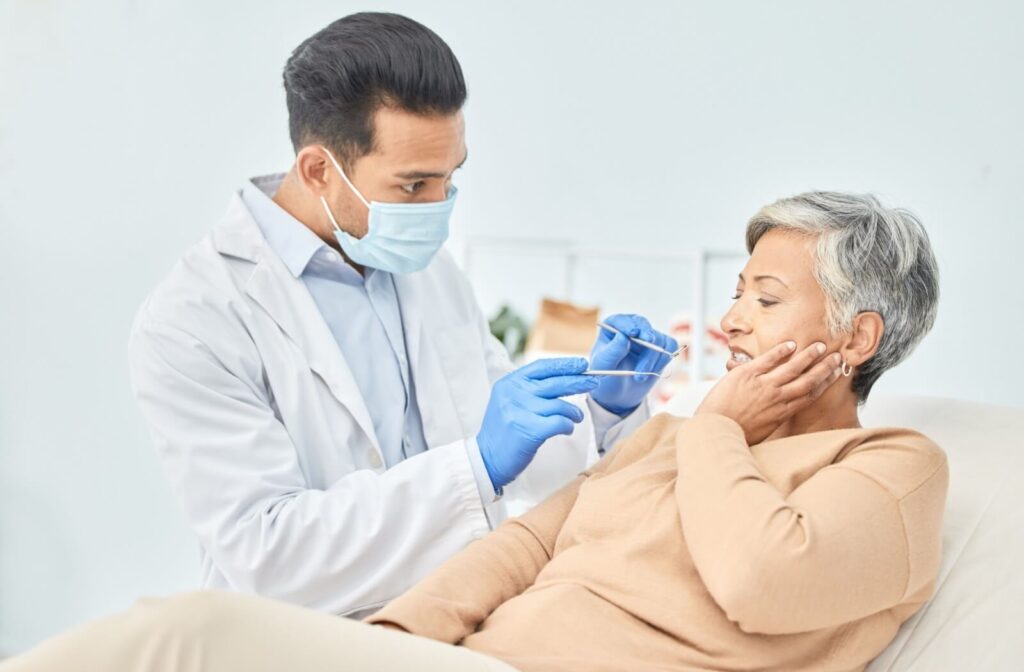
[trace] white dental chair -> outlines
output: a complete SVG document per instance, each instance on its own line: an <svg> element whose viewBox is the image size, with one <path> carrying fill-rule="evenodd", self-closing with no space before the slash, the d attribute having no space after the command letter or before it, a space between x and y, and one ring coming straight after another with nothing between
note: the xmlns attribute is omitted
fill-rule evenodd
<svg viewBox="0 0 1024 672"><path fill-rule="evenodd" d="M918 430L943 447L949 459L950 483L945 520L943 559L936 592L931 601L904 624L889 647L867 668L867 672L1024 670L1024 455L1024 410L949 399L911 396L879 396L871 395L860 415L864 426L901 426ZM685 388L669 401L664 410L677 415L689 416L713 385L714 381Z"/></svg>

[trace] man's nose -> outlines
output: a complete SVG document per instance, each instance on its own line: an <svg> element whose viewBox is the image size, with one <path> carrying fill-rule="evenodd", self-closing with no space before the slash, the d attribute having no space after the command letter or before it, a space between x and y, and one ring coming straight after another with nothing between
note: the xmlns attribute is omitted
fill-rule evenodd
<svg viewBox="0 0 1024 672"><path fill-rule="evenodd" d="M433 202L436 201L443 201L447 200L449 188L450 188L450 182L445 181L436 186L431 186L428 193L429 201Z"/></svg>

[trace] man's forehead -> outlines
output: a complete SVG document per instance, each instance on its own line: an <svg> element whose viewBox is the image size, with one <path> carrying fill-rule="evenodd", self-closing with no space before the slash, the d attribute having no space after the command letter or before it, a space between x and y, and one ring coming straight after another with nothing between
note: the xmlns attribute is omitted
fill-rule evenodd
<svg viewBox="0 0 1024 672"><path fill-rule="evenodd" d="M374 153L395 161L418 161L427 160L460 162L465 154L464 121L461 112L450 115L420 115L389 108L381 108L375 116L374 137Z"/></svg>

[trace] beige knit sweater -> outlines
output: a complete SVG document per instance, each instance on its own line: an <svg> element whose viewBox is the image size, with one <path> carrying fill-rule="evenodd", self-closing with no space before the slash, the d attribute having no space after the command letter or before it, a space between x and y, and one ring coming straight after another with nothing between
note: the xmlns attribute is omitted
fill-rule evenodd
<svg viewBox="0 0 1024 672"><path fill-rule="evenodd" d="M772 670L860 670L886 647L900 626L932 595L939 566L943 515L948 479L947 461L941 449L919 433L902 429L844 429L771 440L749 448L739 425L720 415L703 415L687 420L658 415L583 475L531 511L470 546L368 620L395 623L413 633L474 649L508 662L523 671Z"/></svg>

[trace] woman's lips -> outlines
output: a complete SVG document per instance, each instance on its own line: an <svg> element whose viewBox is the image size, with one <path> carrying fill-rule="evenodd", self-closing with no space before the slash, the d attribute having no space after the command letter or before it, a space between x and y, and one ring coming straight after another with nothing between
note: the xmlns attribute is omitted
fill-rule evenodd
<svg viewBox="0 0 1024 672"><path fill-rule="evenodd" d="M754 358L743 349L734 347L730 349L730 357L726 364L727 371L729 371L748 362ZM739 354L740 359L736 359Z"/></svg>

